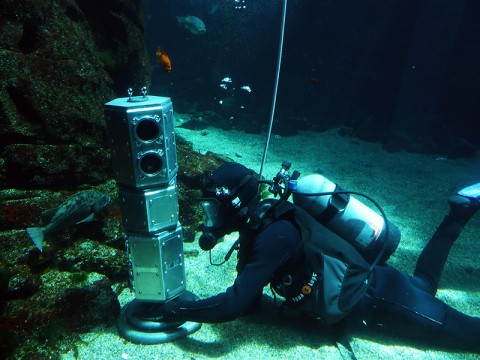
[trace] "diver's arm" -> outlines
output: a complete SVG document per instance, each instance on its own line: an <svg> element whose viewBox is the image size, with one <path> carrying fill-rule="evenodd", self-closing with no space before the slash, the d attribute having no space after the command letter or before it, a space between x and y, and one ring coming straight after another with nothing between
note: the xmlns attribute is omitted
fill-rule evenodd
<svg viewBox="0 0 480 360"><path fill-rule="evenodd" d="M193 321L207 323L213 323L229 321L241 316L262 292L264 287L269 283L276 269L280 266L289 258L294 255L296 245L300 240L300 232L293 224L285 220L281 220L271 224L257 236L253 247L251 260L237 277L233 285L224 292L212 297L195 301L174 301L166 304L167 312L163 319L167 321Z"/></svg>

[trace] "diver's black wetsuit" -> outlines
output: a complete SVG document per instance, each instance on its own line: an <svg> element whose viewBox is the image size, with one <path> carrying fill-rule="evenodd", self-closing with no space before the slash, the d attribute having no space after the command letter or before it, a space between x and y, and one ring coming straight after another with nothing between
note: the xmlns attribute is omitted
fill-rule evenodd
<svg viewBox="0 0 480 360"><path fill-rule="evenodd" d="M270 281L275 271L296 253L295 249L301 238L299 229L289 221L279 220L269 225L257 237L254 242L249 263L245 267L238 275L233 285L224 292L212 297L195 301L178 301L171 309L175 314L174 320L184 321L188 320L206 323L213 323L229 321L243 315L262 293L263 289Z"/></svg>
<svg viewBox="0 0 480 360"><path fill-rule="evenodd" d="M396 327L405 326L439 337L444 336L457 343L465 344L469 348L480 349L480 318L471 317L459 312L435 297L440 276L451 246L468 220L474 212L458 216L448 215L438 229L419 257L414 277L387 266L376 266L374 280L366 294L350 317L364 324L382 323ZM238 275L233 285L224 293L202 300L173 302L170 306L172 320L179 321L188 320L207 323L229 321L243 314L261 293L263 288L270 282L276 270L289 259L295 256L296 245L301 241L300 231L294 224L286 220L278 220L267 226L254 241L250 260L245 267Z"/></svg>

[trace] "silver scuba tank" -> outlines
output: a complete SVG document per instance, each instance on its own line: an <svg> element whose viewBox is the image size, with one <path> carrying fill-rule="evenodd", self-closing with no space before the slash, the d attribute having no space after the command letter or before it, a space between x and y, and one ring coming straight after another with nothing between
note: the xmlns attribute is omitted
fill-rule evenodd
<svg viewBox="0 0 480 360"><path fill-rule="evenodd" d="M354 246L371 264L385 245L385 249L382 257L379 262L384 263L397 248L400 240L400 232L394 224L388 222L388 238L386 233L385 221L383 217L354 197L348 194L308 195L321 193L340 192L342 188L320 174L312 174L298 179L293 194L293 202L304 209L319 222ZM389 244L384 244L386 238Z"/></svg>

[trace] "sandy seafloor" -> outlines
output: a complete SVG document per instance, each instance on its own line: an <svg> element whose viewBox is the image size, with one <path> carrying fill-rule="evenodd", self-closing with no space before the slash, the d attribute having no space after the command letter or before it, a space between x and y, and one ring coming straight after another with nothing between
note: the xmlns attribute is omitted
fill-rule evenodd
<svg viewBox="0 0 480 360"><path fill-rule="evenodd" d="M449 208L445 199L459 189L480 180L480 158L449 160L443 154L427 155L403 152L387 153L377 144L369 143L353 138L339 136L337 129L322 133L302 132L298 136L282 137L272 135L263 175L271 179L279 169L283 159L292 161L292 167L305 175L318 170L345 189L363 192L373 197L382 205L390 220L400 228L402 235L400 246L389 262L400 269L412 273L417 256ZM159 345L136 345L121 338L114 327L99 328L81 336L76 357L73 351L61 356L65 359L189 359L219 358L228 359L343 359L327 328L303 327L301 320L279 318L272 304L267 304L265 312L222 324L203 324L200 330L183 339ZM476 214L455 244L444 272L438 297L462 311L480 318L480 215ZM478 359L479 355L453 350L446 351L418 341L375 332L367 334L353 334L351 345L358 359ZM259 172L266 135L251 135L236 131L224 131L213 127L200 132L177 127L177 134L190 141L195 149L202 153L210 151L226 155ZM188 290L201 297L213 295L231 285L235 276L235 257L221 267L210 266L208 253L200 251L198 256L187 256L185 265ZM235 239L229 238L214 249L212 256L220 261ZM197 244L185 244L186 254L199 248ZM122 305L133 298L126 290L121 297ZM264 292L270 297L270 292L267 287Z"/></svg>

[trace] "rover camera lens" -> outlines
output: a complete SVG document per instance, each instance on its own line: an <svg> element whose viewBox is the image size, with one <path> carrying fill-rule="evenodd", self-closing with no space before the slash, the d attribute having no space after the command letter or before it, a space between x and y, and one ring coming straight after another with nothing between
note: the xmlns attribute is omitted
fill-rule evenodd
<svg viewBox="0 0 480 360"><path fill-rule="evenodd" d="M163 166L163 162L161 158L158 154L159 153L146 153L140 160L140 168L142 172L149 176L153 176L159 173L161 170Z"/></svg>
<svg viewBox="0 0 480 360"><path fill-rule="evenodd" d="M143 119L137 124L135 129L137 138L141 141L146 142L151 142L155 140L159 135L160 130L158 124L155 120L151 118Z"/></svg>

